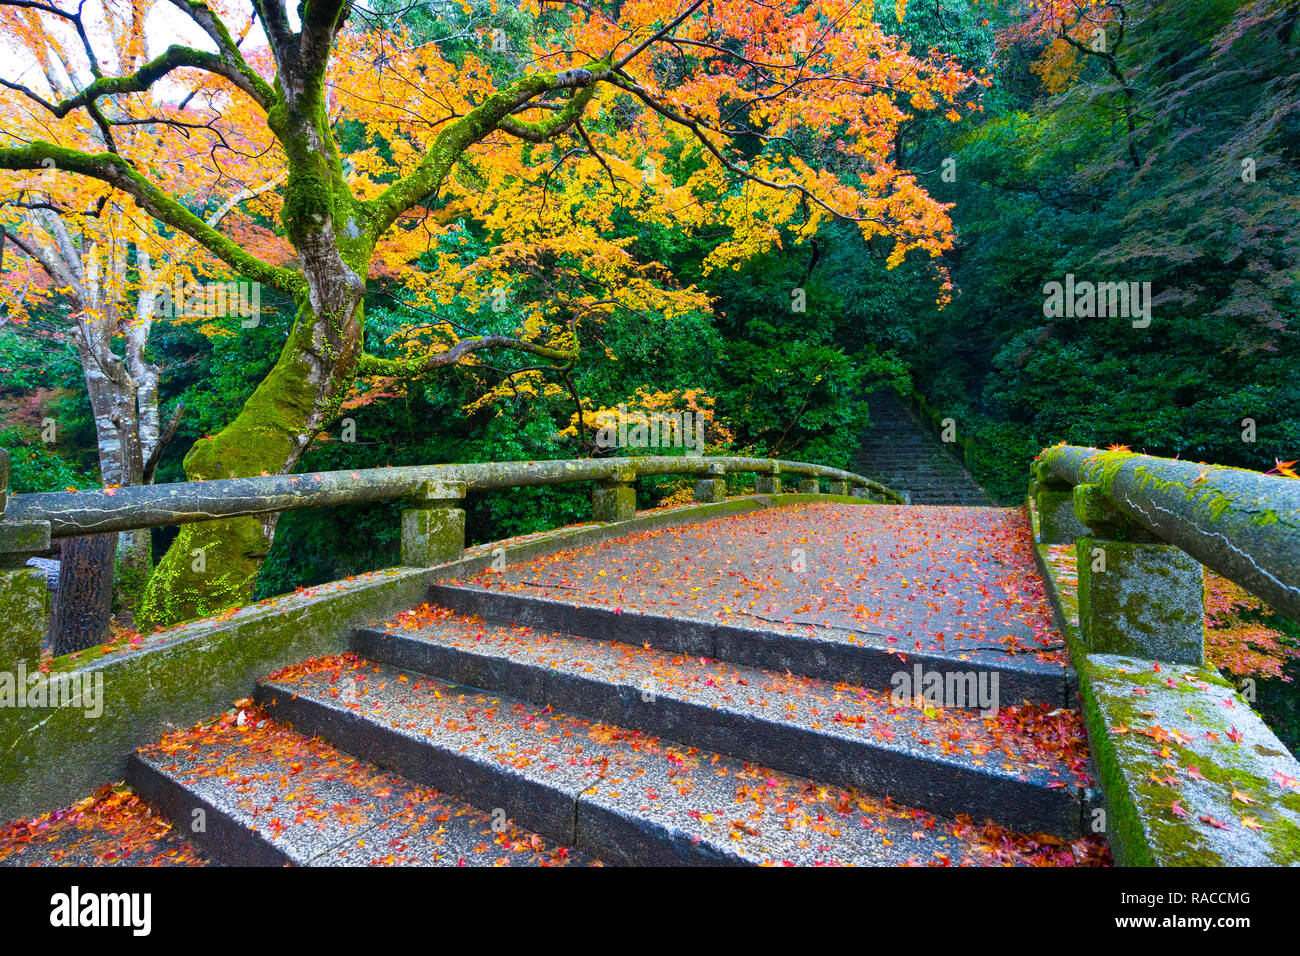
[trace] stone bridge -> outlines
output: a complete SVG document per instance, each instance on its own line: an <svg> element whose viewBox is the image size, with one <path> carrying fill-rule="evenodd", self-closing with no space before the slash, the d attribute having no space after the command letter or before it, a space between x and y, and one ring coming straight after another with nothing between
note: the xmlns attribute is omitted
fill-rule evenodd
<svg viewBox="0 0 1300 956"><path fill-rule="evenodd" d="M638 458L386 469L0 498L0 820L0 862L348 864L1088 864L1300 864L1300 765L1204 656L1201 565L1233 578L1290 615L1300 612L1300 483L1255 473L1060 445L1039 456L1024 508L904 505L894 492L860 475L803 463L741 458ZM47 596L41 573L24 565L54 537L383 499L402 499L402 564L41 664ZM465 547L463 498L532 484L590 482L593 521L527 537ZM148 840L106 846L83 816L47 814L124 779L153 823ZM636 512L635 482L665 473L695 476L695 503Z"/></svg>

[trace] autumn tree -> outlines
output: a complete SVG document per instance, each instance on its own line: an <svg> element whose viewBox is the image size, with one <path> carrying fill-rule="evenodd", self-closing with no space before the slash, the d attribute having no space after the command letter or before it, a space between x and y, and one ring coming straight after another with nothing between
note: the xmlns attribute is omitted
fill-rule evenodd
<svg viewBox="0 0 1300 956"><path fill-rule="evenodd" d="M4 294L5 318L13 329L70 342L79 360L94 421L101 481L108 487L151 483L163 449L176 429L176 416L164 423L159 402L160 368L147 356L148 337L157 316L203 318L186 296L200 270L193 239L171 237L127 195L99 180L59 177L52 162L37 173L13 176L0 203L0 233L8 248ZM159 173L171 190L217 206L203 220L214 228L243 203L276 184L274 179L249 187L227 182L224 197L201 175L205 158L179 135L185 127L138 123L151 107L147 94L126 92L107 98L95 119L84 114L78 127L70 123L63 130L91 148L107 152L125 150ZM48 29L31 7L0 11L0 34L8 46L26 54L46 89L65 99L100 75L99 58L86 61L84 76L76 68L81 22L71 19L63 30ZM138 69L149 59L143 28L145 9L142 5L108 5L97 28L104 50L123 71ZM153 565L148 531L123 532L115 556L121 603L133 612ZM60 592L106 593L103 583L79 587L73 567L114 580L113 551L106 566L89 556L102 553L102 543L70 539L63 550L86 554L66 563ZM6 100L6 135L30 141L48 137L52 114L26 96ZM61 619L106 623L108 606L101 608L62 608ZM71 645L95 643L94 636L59 633ZM219 136L237 135L214 124L208 127Z"/></svg>
<svg viewBox="0 0 1300 956"><path fill-rule="evenodd" d="M513 330L488 332L445 326L402 355L383 355L365 340L364 300L368 282L411 256L411 244L453 229L458 205L518 233L492 269L447 258L424 286L432 301L458 295L490 297L515 285L512 257L568 234L592 252L566 250L588 265L598 259L603 223L615 215L655 217L685 231L710 226L731 236L716 254L719 267L779 242L783 228L808 236L830 218L855 222L864 235L892 241L891 264L913 250L936 257L951 244L948 214L893 159L894 134L915 111L942 109L953 119L972 78L941 56L914 53L882 31L869 6L845 0L758 5L747 2L548 2L522 15L492 6L415 5L481 38L477 51L412 39L400 20L342 0L304 0L295 13L280 0L254 0L252 20L267 42L261 59L232 39L249 21L236 10L193 0L169 0L193 36L133 69L104 74L69 95L11 80L4 84L63 123L76 116L101 126L103 102L124 93L146 93L159 102L171 84L198 85L214 108L248 115L244 136L268 143L268 162L286 169L283 186L273 191L287 256L260 254L208 222L124 146L90 149L52 122L50 138L0 147L0 168L23 172L54 162L59 174L98 180L115 188L171 231L187 236L238 274L292 296L299 312L278 361L232 423L194 446L184 463L191 480L289 472L318 431L330 424L357 377L423 375L499 351L562 368L574 359L572 322L601 307L642 307L650 320L667 304L648 282L634 301L623 281L570 292ZM144 612L148 621L167 624L245 601L274 531L270 516L186 525L150 582ZM79 13L25 0L0 0L51 22L71 22L92 47ZM362 115L371 141L345 153L345 133ZM815 162L821 137L835 135L835 163ZM612 288L624 298L613 306L599 305ZM213 143L214 166L220 171L224 146Z"/></svg>

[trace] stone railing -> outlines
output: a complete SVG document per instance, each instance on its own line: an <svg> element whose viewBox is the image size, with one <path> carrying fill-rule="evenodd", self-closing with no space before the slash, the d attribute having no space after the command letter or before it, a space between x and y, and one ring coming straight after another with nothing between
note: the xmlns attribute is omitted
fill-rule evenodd
<svg viewBox="0 0 1300 956"><path fill-rule="evenodd" d="M1104 805L1093 810L1092 830L1106 835L1116 864L1130 866L1300 865L1300 764L1254 706L1255 679L1216 667L1206 655L1203 566L1218 572L1289 615L1300 613L1300 480L1130 453L1062 445L1044 450L1031 468L1031 512L1038 534L1035 552L1070 651L1081 708Z"/></svg>
<svg viewBox="0 0 1300 956"><path fill-rule="evenodd" d="M1032 466L1030 491L1038 516L1040 541L1045 544L1077 543L1079 626L1088 650L1193 664L1204 662L1202 564L1239 584L1287 615L1300 618L1300 480L1237 469L1116 451L1061 445L1046 449Z"/></svg>
<svg viewBox="0 0 1300 956"><path fill-rule="evenodd" d="M80 491L8 496L8 453L0 450L0 644L22 644L18 647L0 646L4 658L35 658L44 630L45 589L41 572L25 567L28 558L49 550L53 538L133 530L302 509L404 499L411 506L402 512L401 560L404 567L429 567L459 559L465 549L465 513L460 503L471 492L594 481L593 517L596 522L621 522L636 516L634 481L649 476L695 476L694 500L701 503L725 500L727 474L755 474L757 495L780 494L786 481L800 494L819 494L824 480L830 494L901 504L901 496L872 480L847 471L809 463L741 457L662 456L418 466L244 478Z"/></svg>
<svg viewBox="0 0 1300 956"><path fill-rule="evenodd" d="M171 729L205 720L254 692L258 679L309 657L348 652L355 627L385 620L428 599L431 583L475 574L493 565L499 557L522 561L632 533L796 503L827 485L838 501L898 501L896 494L861 476L812 464L737 457L657 457L405 467L15 496L5 499L7 456L0 452L0 755L0 821L67 805L105 782L123 779L129 755ZM364 572L122 642L52 659L46 672L38 670L47 599L41 572L24 566L28 555L49 549L51 538L385 500L403 501L401 565ZM471 492L592 481L595 522L465 548L463 499ZM640 475L694 477L697 505L636 513L633 483ZM99 687L97 714L76 706L20 706L4 689L29 685L45 701L71 701L76 688ZM747 494L749 480L738 495L721 501L729 474L757 475L757 494ZM780 495L786 483L801 494Z"/></svg>

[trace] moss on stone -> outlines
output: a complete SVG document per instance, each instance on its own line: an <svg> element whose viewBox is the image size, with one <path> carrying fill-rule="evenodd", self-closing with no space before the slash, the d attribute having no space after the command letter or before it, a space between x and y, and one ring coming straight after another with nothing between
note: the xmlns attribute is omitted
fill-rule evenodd
<svg viewBox="0 0 1300 956"><path fill-rule="evenodd" d="M694 501L702 503L717 502L725 500L727 496L726 489L726 482L724 478L706 478L696 481L694 488Z"/></svg>
<svg viewBox="0 0 1300 956"><path fill-rule="evenodd" d="M1201 565L1174 546L1080 537L1076 543L1079 624L1085 644L1091 652L1128 655L1148 659L1200 664L1204 658L1204 627L1203 582ZM1093 571L1094 551L1102 552L1105 571Z"/></svg>
<svg viewBox="0 0 1300 956"><path fill-rule="evenodd" d="M1124 657L1088 653L1070 620L1069 591L1058 577L1046 547L1039 545L1035 552L1075 666L1092 759L1103 791L1107 813L1107 835L1116 863L1129 866L1234 865L1244 862L1291 865L1300 862L1300 794L1286 790L1270 780L1270 767L1289 776L1300 775L1295 761L1213 666L1159 665ZM1171 761L1179 767L1178 787L1168 785L1169 771L1150 737L1138 733L1158 723L1169 730L1181 729L1183 737L1166 741ZM1258 818L1262 831L1247 831L1240 821L1248 814ZM1200 818L1225 820L1228 830L1219 830ZM1203 781L1194 780L1183 771L1195 764ZM1233 802L1232 790L1242 792L1252 803ZM1179 818L1171 806L1180 799L1187 814ZM1230 735L1242 735L1241 746Z"/></svg>
<svg viewBox="0 0 1300 956"><path fill-rule="evenodd" d="M402 512L401 521L401 553L403 566L411 567L430 567L458 560L464 554L466 518L466 512L458 507L445 506L430 508L409 509Z"/></svg>
<svg viewBox="0 0 1300 956"><path fill-rule="evenodd" d="M1034 498L1034 502L1039 522L1038 530L1039 538L1044 544L1055 544L1072 543L1081 535L1086 534L1087 530L1075 515L1072 492L1068 490L1054 490L1047 485L1038 484Z"/></svg>
<svg viewBox="0 0 1300 956"><path fill-rule="evenodd" d="M633 519L636 514L636 494L634 485L627 483L600 483L593 491L593 520L600 522L619 522Z"/></svg>
<svg viewBox="0 0 1300 956"><path fill-rule="evenodd" d="M352 628L381 620L422 600L436 571L391 568L259 603L224 619L193 622L148 639L143 646L102 657L67 655L52 662L51 674L102 674L103 714L90 719L78 708L0 709L0 819L11 819L67 805L104 783L122 779L129 756L137 748L153 742L165 731L212 717L228 708L233 700L250 695L257 680L278 668L321 654L344 652Z"/></svg>
<svg viewBox="0 0 1300 956"><path fill-rule="evenodd" d="M0 568L0 671L11 670L20 662L33 669L38 663L48 621L49 597L44 574L36 568Z"/></svg>

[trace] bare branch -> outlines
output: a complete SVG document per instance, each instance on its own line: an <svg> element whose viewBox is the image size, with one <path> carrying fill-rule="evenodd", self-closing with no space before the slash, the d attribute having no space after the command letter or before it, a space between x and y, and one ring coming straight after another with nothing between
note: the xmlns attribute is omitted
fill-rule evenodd
<svg viewBox="0 0 1300 956"><path fill-rule="evenodd" d="M688 8L666 26L653 34L627 54L618 60L613 67L615 71L619 70L650 46L670 33L683 22L703 4L704 0L695 0Z"/></svg>
<svg viewBox="0 0 1300 956"><path fill-rule="evenodd" d="M58 103L50 103L25 86L0 79L0 85L22 93L58 118L63 118L75 109L85 108L95 116L97 101L102 97L147 91L160 79L178 69L195 68L223 77L250 96L265 109L272 105L276 96L267 83L245 64L232 64L219 55L174 44L162 54L130 74L117 77L99 77L79 92ZM11 0L0 0L1 7Z"/></svg>

